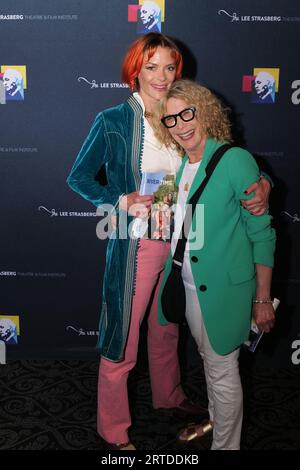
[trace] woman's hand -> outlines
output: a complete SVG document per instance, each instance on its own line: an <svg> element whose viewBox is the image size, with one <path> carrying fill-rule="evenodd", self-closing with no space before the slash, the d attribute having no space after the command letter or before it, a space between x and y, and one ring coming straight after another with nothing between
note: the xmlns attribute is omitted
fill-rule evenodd
<svg viewBox="0 0 300 470"><path fill-rule="evenodd" d="M128 212L131 216L137 217L144 218L148 216L153 200L153 196L145 195L147 196L140 196L138 192L132 192L122 197L119 203L119 207L123 210Z"/></svg>
<svg viewBox="0 0 300 470"><path fill-rule="evenodd" d="M253 317L260 331L264 331L266 333L270 332L270 331L273 327L275 322L275 318L274 309L272 304L267 304L261 303L263 304L254 304L253 307Z"/></svg>
<svg viewBox="0 0 300 470"><path fill-rule="evenodd" d="M254 196L250 199L246 200L241 200L242 206L252 214L258 216L263 215L267 208L268 208L269 196L271 189L271 184L266 178L262 176L259 181L254 183L246 189L245 194L250 194L248 193L254 192Z"/></svg>

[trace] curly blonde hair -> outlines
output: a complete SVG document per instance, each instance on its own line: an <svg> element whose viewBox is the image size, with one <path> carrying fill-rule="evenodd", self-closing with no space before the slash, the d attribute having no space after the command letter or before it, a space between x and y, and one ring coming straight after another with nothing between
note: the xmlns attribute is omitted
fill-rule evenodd
<svg viewBox="0 0 300 470"><path fill-rule="evenodd" d="M169 131L160 121L162 117L166 115L166 107L168 99L173 98L181 99L186 102L188 106L192 106L196 108L196 112L195 116L198 121L205 136L214 138L218 141L223 141L232 142L231 125L228 115L229 109L224 107L219 99L207 88L189 80L182 79L174 82L157 108L153 121L153 125L156 135L160 142L168 146L176 146L180 153L184 153L183 149L172 137Z"/></svg>

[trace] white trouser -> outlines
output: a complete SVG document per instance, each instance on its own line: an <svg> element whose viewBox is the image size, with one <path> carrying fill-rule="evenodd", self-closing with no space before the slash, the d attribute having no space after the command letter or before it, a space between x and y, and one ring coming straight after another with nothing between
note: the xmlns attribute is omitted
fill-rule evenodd
<svg viewBox="0 0 300 470"><path fill-rule="evenodd" d="M239 348L226 355L218 355L212 348L209 341L204 324L195 287L185 283L186 299L186 316L189 327L198 347L198 350L204 362L204 369L206 378L210 420L214 422L213 431L213 437L212 450L239 450L243 413L243 397L238 364Z"/></svg>

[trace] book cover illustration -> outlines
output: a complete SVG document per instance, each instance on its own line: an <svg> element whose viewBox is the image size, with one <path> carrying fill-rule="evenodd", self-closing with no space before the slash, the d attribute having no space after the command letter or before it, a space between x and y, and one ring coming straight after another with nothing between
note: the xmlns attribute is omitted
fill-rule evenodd
<svg viewBox="0 0 300 470"><path fill-rule="evenodd" d="M140 195L153 195L154 197L148 219L136 219L133 228L134 235L138 238L142 238L143 237L158 240L170 241L174 228L174 205L177 201L178 188L175 183L176 176L173 174L167 174L162 172L154 173L146 172L142 174L142 178L140 190Z"/></svg>

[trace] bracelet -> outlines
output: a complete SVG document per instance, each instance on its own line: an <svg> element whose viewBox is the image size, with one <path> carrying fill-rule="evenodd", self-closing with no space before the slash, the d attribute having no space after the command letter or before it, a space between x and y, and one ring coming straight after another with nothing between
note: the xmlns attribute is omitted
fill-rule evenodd
<svg viewBox="0 0 300 470"><path fill-rule="evenodd" d="M274 302L271 300L261 300L255 299L254 301L253 299L253 304L271 304Z"/></svg>

